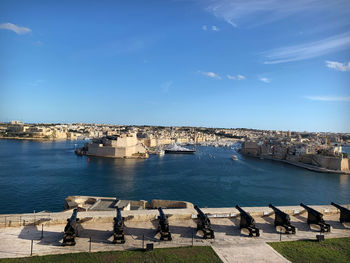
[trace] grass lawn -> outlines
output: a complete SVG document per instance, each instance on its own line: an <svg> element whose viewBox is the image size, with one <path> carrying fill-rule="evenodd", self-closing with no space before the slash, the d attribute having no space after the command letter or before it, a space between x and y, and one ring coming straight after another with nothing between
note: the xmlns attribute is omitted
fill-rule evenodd
<svg viewBox="0 0 350 263"><path fill-rule="evenodd" d="M318 242L313 240L293 241L283 242L274 242L268 244L286 258L292 262L306 262L311 263L315 262L319 263L324 262L350 262L350 238L335 238L333 239L326 239L322 242Z"/></svg>
<svg viewBox="0 0 350 263"><path fill-rule="evenodd" d="M45 263L55 262L76 263L114 262L121 262L125 263L132 262L185 262L194 262L222 263L222 262L211 247L198 246L198 247L163 248L159 248L149 252L137 251L115 251L105 252L83 253L62 254L58 255L37 256L22 258L0 259L0 263L13 263L17 262L24 263L40 262Z"/></svg>

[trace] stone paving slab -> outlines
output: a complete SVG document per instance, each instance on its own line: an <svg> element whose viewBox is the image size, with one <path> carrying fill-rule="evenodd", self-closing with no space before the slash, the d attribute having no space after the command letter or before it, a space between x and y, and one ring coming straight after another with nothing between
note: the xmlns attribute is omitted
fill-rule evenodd
<svg viewBox="0 0 350 263"><path fill-rule="evenodd" d="M173 241L159 241L159 237L156 236L157 220L139 221L126 221L125 237L126 243L122 245L111 244L112 236L113 224L88 220L83 221L79 230L79 236L76 240L76 246L70 247L61 246L63 235L64 224L56 224L44 225L44 238L40 241L41 233L41 225L35 226L30 225L28 226L0 228L0 258L15 257L24 257L30 255L30 245L32 239L34 244L33 255L40 255L64 253L85 252L89 251L89 238L92 237L92 251L100 251L119 250L141 248L143 241L143 235L145 238L144 245L147 243L153 243L155 248L162 247L168 247L187 246L192 245L192 235L196 228L196 220L187 219L185 220L180 220L170 217L169 220ZM239 227L239 217L231 218L211 218L212 227L215 233L215 240L204 240L199 236L193 235L193 245L212 245L225 262L252 262L252 260L259 262L267 262L265 257L261 254L267 253L268 259L272 258L276 260L275 262L283 262L276 252L265 243L268 242L276 242L282 239L282 241L305 239L316 239L316 236L319 232L315 230L311 231L306 223L306 213L298 215L291 216L292 224L296 226L298 232L294 235L286 235L277 233L273 225L274 215L262 217L255 217L256 226L261 229L261 236L257 238L250 238L240 232ZM350 228L345 227L339 223L339 214L329 214L324 216L325 221L331 224L333 232L324 234L326 238L346 237L350 237Z"/></svg>
<svg viewBox="0 0 350 263"><path fill-rule="evenodd" d="M224 263L229 263L233 262L238 263L257 262L266 263L264 262L275 263L288 263L289 261L282 256L271 247L267 244L261 241L259 242L254 241L248 243L244 242L244 243L229 244L225 245L219 244L212 245L213 249Z"/></svg>

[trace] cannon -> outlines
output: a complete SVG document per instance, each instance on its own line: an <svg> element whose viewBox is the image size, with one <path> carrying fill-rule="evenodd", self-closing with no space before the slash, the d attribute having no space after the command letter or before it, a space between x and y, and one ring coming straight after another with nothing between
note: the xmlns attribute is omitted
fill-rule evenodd
<svg viewBox="0 0 350 263"><path fill-rule="evenodd" d="M64 229L64 234L63 241L62 245L66 245L73 246L76 244L75 239L78 235L78 228L77 230L79 218L77 218L78 209L74 209L72 214L70 218L68 220L67 218L67 223Z"/></svg>
<svg viewBox="0 0 350 263"><path fill-rule="evenodd" d="M113 234L113 241L111 241L115 244L123 244L125 243L124 232L124 218L122 217L120 209L117 206L116 211L116 217L114 217Z"/></svg>
<svg viewBox="0 0 350 263"><path fill-rule="evenodd" d="M291 225L290 220L290 216L279 209L271 204L269 204L269 207L273 210L275 214L275 218L274 223L275 227L282 227L285 229L285 233L288 234L295 234L296 232L296 231L295 227Z"/></svg>
<svg viewBox="0 0 350 263"><path fill-rule="evenodd" d="M160 235L160 240L169 241L173 240L172 239L171 234L169 229L169 225L168 218L164 213L161 207L158 208L159 213L158 220L159 220L158 224L158 228L157 233L161 234Z"/></svg>
<svg viewBox="0 0 350 263"><path fill-rule="evenodd" d="M340 219L339 219L341 223L350 223L350 210L346 208L334 203L335 202L331 202L331 205L335 206L336 208L340 210Z"/></svg>
<svg viewBox="0 0 350 263"><path fill-rule="evenodd" d="M255 234L256 238L260 236L260 232L258 228L255 225L255 221L253 217L247 212L237 205L235 207L240 213L240 229L247 229L249 232L249 237L253 237Z"/></svg>
<svg viewBox="0 0 350 263"><path fill-rule="evenodd" d="M196 205L195 207L194 205L195 210L198 212L197 217L197 232L200 231L204 232L203 233L203 238L206 239L213 239L214 237L214 232L211 227L211 223L207 215L202 212L200 208Z"/></svg>
<svg viewBox="0 0 350 263"><path fill-rule="evenodd" d="M324 219L323 218L323 214L306 205L305 205L302 203L299 205L306 209L308 213L308 217L307 222L310 227L311 224L318 225L320 228L320 232L324 233L325 232L330 232L331 228L329 224L325 223Z"/></svg>

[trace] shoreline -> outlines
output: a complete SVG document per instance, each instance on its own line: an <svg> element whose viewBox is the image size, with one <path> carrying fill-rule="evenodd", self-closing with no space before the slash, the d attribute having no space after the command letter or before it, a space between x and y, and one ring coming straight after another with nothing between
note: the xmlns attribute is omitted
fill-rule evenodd
<svg viewBox="0 0 350 263"><path fill-rule="evenodd" d="M0 137L0 141L1 139L16 140L22 140L39 141L45 142L56 141L71 141L73 140L63 139L48 139L42 138L26 137Z"/></svg>
<svg viewBox="0 0 350 263"><path fill-rule="evenodd" d="M247 154L245 154L241 152L242 155L255 158L262 159L270 160L275 161L286 163L297 167L306 169L312 171L324 173L343 174L345 174L350 175L350 171L331 170L329 169L324 168L306 164L302 163L298 163L286 160L277 159L269 157L265 157L255 156Z"/></svg>

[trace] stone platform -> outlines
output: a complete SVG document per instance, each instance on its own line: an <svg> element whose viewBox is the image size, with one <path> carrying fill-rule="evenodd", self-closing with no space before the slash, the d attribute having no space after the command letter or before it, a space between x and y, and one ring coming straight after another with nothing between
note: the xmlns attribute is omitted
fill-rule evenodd
<svg viewBox="0 0 350 263"><path fill-rule="evenodd" d="M274 215L269 207L248 207L242 208L253 216L256 222L256 226L261 229L261 236L257 238L251 238L240 232L239 227L239 212L233 208L212 208L202 209L204 213L209 213L215 236L215 240L204 240L194 232L196 228L196 211L192 209L163 209L169 217L170 230L173 237L173 241L160 241L156 235L157 223L156 216L159 214L157 210L122 211L126 227L125 232L126 243L122 245L111 244L113 223L114 212L106 211L78 212L78 216L82 222L79 231L79 236L76 240L76 246L70 247L61 245L63 236L63 231L67 218L70 217L71 211L47 214L37 214L7 215L7 225L0 223L0 258L17 257L25 257L30 255L31 241L33 239L33 255L41 255L62 253L83 252L89 251L89 239L92 239L91 247L92 251L102 251L132 249L138 249L147 243L153 243L155 248L197 245L211 245L224 262L252 262L252 258L256 262L288 262L269 246L265 242L272 242L292 240L309 239L316 239L317 231L310 229L306 222L307 214L302 207L296 206L284 207L278 206L282 210L291 214L291 222L297 229L297 233L293 235L278 234L273 224ZM339 223L339 212L332 206L311 206L315 209L323 213L325 221L333 227L331 233L326 233L324 238L350 237L350 229ZM20 217L27 222L24 226L17 219ZM42 240L41 235L42 226L44 230ZM5 219L3 214L1 220ZM349 204L344 206L349 208Z"/></svg>

